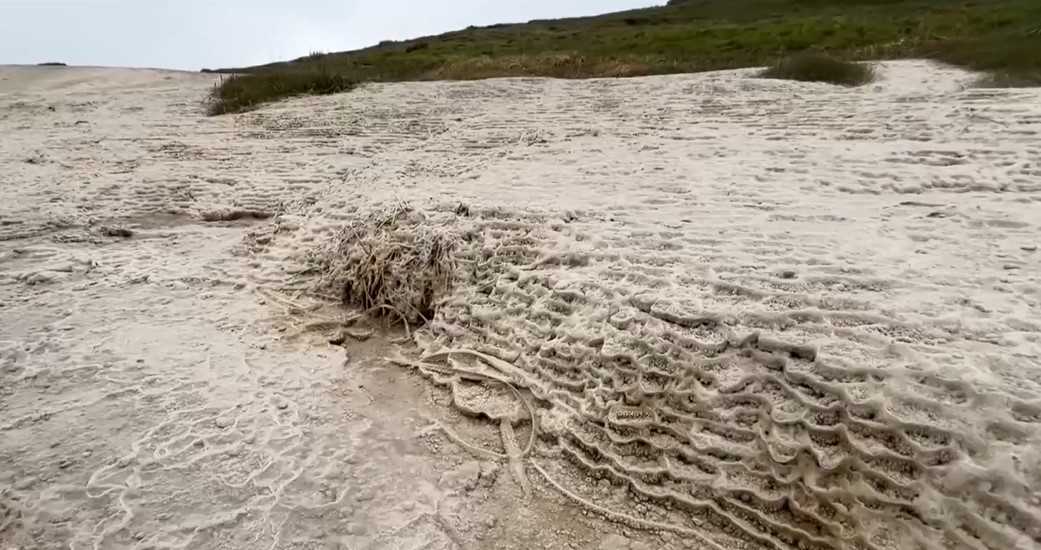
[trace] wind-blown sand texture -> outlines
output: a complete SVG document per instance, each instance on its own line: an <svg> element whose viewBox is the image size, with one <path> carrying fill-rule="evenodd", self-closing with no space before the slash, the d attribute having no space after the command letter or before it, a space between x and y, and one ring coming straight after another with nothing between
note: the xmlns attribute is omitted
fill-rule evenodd
<svg viewBox="0 0 1041 550"><path fill-rule="evenodd" d="M921 61L880 64L880 82L857 89L759 79L744 71L617 80L565 81L534 79L368 85L346 95L297 99L241 115L207 119L201 103L213 78L178 72L12 67L0 69L0 510L0 548L666 548L1041 549L1041 90L973 89L975 75ZM317 295L321 254L343 244L344 230L390 212L402 212L401 231L431 232L454 244L454 283L411 344Z"/></svg>

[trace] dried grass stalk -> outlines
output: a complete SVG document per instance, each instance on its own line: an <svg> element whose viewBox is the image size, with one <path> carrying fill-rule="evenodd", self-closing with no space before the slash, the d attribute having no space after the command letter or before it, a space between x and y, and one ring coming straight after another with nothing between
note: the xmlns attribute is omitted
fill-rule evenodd
<svg viewBox="0 0 1041 550"><path fill-rule="evenodd" d="M385 314L399 316L409 324L417 324L432 317L436 303L452 289L457 263L455 256L460 241L455 235L430 225L420 213L406 206L400 206L389 212L378 213L348 225L314 255L313 259L322 274L318 287L342 297L345 303L368 310L376 307Z"/></svg>

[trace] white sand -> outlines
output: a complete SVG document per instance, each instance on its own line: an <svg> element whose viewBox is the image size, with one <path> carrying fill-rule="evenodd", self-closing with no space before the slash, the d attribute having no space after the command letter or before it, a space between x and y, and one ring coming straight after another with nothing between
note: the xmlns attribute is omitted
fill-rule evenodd
<svg viewBox="0 0 1041 550"><path fill-rule="evenodd" d="M520 79L481 82L370 85L347 95L293 100L239 116L205 118L201 102L214 78L184 72L0 67L0 548L534 548L1040 548L1041 529L1041 91L972 89L973 75L921 61L884 63L878 84L855 90L750 78L750 71L584 82ZM476 460L441 432L421 429L437 418L461 436L502 452L499 423L461 416L449 400L484 399L473 387L445 390L382 360L394 347L385 336L343 348L325 345L318 332L293 337L305 323L338 311L294 312L278 297L311 284L304 257L346 221L405 200L439 230L468 236L464 259L478 261L418 340L422 349L470 346L508 357L532 396L542 428L532 463ZM201 217L220 208L279 214L274 219L203 223ZM631 519L612 523L561 496L553 485ZM517 438L526 442L531 425L517 421ZM130 228L132 238L113 236L112 228ZM673 530L639 529L650 521Z"/></svg>

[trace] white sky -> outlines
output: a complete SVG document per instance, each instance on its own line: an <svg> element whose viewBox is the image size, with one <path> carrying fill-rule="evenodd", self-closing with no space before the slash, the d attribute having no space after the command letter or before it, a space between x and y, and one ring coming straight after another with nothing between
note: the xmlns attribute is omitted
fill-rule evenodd
<svg viewBox="0 0 1041 550"><path fill-rule="evenodd" d="M548 18L588 15L663 4L665 0L59 0L0 0L0 64L31 64L48 61L59 61L76 65L128 66L190 69L245 66L299 57L314 51L341 51L372 45L386 39L404 39L461 29L467 26Z"/></svg>

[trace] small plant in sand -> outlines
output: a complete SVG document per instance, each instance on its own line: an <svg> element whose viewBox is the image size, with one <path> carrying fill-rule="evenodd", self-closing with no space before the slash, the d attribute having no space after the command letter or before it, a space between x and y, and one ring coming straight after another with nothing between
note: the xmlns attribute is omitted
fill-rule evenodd
<svg viewBox="0 0 1041 550"><path fill-rule="evenodd" d="M321 290L334 293L346 303L367 310L376 310L414 325L431 318L438 301L451 290L457 263L454 253L458 247L458 240L454 235L429 225L420 213L403 204L389 212L381 212L347 226L333 239L314 254L312 260L322 275L318 284Z"/></svg>
<svg viewBox="0 0 1041 550"><path fill-rule="evenodd" d="M760 73L760 77L765 78L827 83L848 86L859 86L871 82L875 77L874 69L870 65L840 60L821 53L807 52L782 59L776 64Z"/></svg>

